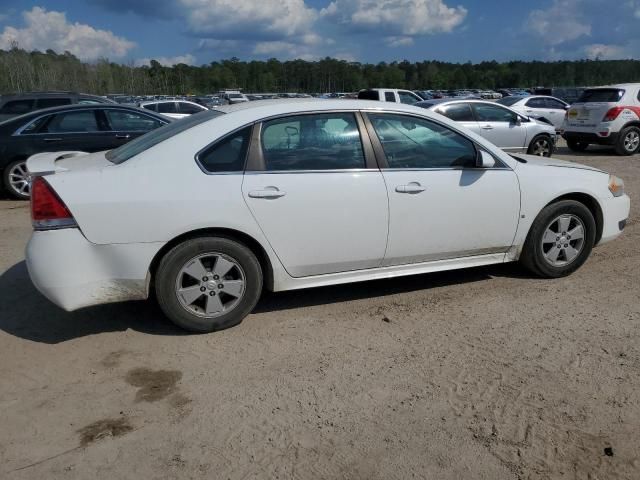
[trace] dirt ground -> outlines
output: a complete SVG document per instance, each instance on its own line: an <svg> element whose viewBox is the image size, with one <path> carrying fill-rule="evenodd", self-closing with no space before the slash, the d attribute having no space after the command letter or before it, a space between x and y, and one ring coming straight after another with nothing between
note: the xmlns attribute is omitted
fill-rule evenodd
<svg viewBox="0 0 640 480"><path fill-rule="evenodd" d="M162 318L156 307L144 302L102 306L68 314L49 303L30 284L23 259L23 249L31 230L27 202L0 201L0 479L287 479L573 479L640 479L640 232L636 199L640 197L640 156L622 159L603 149L572 156L562 147L557 156L597 166L623 177L632 200L632 217L622 238L596 249L588 263L571 277L553 281L531 278L516 266L508 265L271 295L238 327L210 335L185 335Z"/></svg>

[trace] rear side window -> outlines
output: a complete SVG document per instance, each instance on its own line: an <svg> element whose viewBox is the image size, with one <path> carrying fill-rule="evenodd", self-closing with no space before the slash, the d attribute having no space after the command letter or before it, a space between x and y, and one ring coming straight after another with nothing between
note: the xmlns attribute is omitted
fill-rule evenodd
<svg viewBox="0 0 640 480"><path fill-rule="evenodd" d="M178 113L175 102L164 102L158 104L157 109L158 113Z"/></svg>
<svg viewBox="0 0 640 480"><path fill-rule="evenodd" d="M385 92L385 101L390 102L395 102L395 96L393 92Z"/></svg>
<svg viewBox="0 0 640 480"><path fill-rule="evenodd" d="M149 110L153 111L157 111L157 104L145 104L147 105L142 105L143 108Z"/></svg>
<svg viewBox="0 0 640 480"><path fill-rule="evenodd" d="M184 102L179 102L178 104L179 108L179 112L183 114L194 114L204 110L203 109L197 106L190 103Z"/></svg>
<svg viewBox="0 0 640 480"><path fill-rule="evenodd" d="M416 97L413 93L409 92L398 91L399 98L401 103L406 104L412 105L420 101L420 99Z"/></svg>
<svg viewBox="0 0 640 480"><path fill-rule="evenodd" d="M271 171L355 169L365 168L365 157L355 116L350 113L331 113L287 117L264 122L262 129L262 147L266 170Z"/></svg>
<svg viewBox="0 0 640 480"><path fill-rule="evenodd" d="M377 91L367 90L365 90L358 93L358 99L369 100L379 100L379 95Z"/></svg>
<svg viewBox="0 0 640 480"><path fill-rule="evenodd" d="M61 97L59 98L43 98L37 99L37 109L41 109L71 104L71 98L66 98Z"/></svg>
<svg viewBox="0 0 640 480"><path fill-rule="evenodd" d="M608 89L604 88L598 89L588 89L584 91L577 101L577 103L616 103L621 100L626 90L612 88Z"/></svg>
<svg viewBox="0 0 640 480"><path fill-rule="evenodd" d="M251 127L247 127L226 137L198 154L197 158L202 167L208 172L212 173L221 172L243 172L247 153L251 135Z"/></svg>
<svg viewBox="0 0 640 480"><path fill-rule="evenodd" d="M504 97L500 99L498 99L496 103L499 103L506 106L511 106L518 102L523 98L515 96L514 96L510 96L508 97Z"/></svg>
<svg viewBox="0 0 640 480"><path fill-rule="evenodd" d="M473 113L469 104L455 104L444 107L438 108L436 111L454 121L462 122L466 122L475 121Z"/></svg>
<svg viewBox="0 0 640 480"><path fill-rule="evenodd" d="M157 128L165 124L158 120L145 115L134 112L119 110L112 110L108 109L104 111L112 130L117 131L149 131Z"/></svg>
<svg viewBox="0 0 640 480"><path fill-rule="evenodd" d="M8 101L0 110L0 114L13 114L17 115L30 112L34 109L35 100L31 99L25 99L23 100L18 100Z"/></svg>

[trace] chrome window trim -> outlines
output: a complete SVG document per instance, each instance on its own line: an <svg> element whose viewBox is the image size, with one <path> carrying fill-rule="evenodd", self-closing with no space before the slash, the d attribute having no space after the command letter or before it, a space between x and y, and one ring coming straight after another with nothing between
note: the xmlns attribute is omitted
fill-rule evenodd
<svg viewBox="0 0 640 480"><path fill-rule="evenodd" d="M331 173L360 173L367 172L380 173L380 169L366 168L357 168L355 169L338 169L304 170L279 170L267 171L251 170L244 171L245 175L254 175L258 174L262 175L269 174L308 174Z"/></svg>

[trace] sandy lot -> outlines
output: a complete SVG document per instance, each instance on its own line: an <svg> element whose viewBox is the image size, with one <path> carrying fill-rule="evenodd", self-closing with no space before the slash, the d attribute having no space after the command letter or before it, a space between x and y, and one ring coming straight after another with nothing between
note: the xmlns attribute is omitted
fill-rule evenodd
<svg viewBox="0 0 640 480"><path fill-rule="evenodd" d="M52 305L30 285L23 259L23 249L30 232L27 203L0 199L0 478L7 479L200 479L328 478L335 479L640 479L640 232L636 199L640 198L640 157L619 159L604 149L575 157L562 148L557 156L601 167L624 178L632 201L632 216L622 239L596 249L588 263L573 276L555 281L532 279L516 266L500 266L267 296L241 326L211 335L188 336L170 325L152 304L141 302L92 308L69 314Z"/></svg>

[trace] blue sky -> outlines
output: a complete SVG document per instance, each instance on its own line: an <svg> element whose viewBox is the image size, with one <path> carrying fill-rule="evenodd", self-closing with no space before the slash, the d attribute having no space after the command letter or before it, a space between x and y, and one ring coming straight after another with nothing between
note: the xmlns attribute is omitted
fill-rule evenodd
<svg viewBox="0 0 640 480"><path fill-rule="evenodd" d="M0 48L7 49L14 42L26 49L69 51L88 62L101 57L124 63L143 64L154 58L167 65L179 62L196 65L234 56L244 59L293 58L313 59L329 56L360 62L438 60L457 62L492 60L533 60L638 58L640 54L640 0L541 0L534 2L507 0L272 0L118 0L16 1L0 0Z"/></svg>

